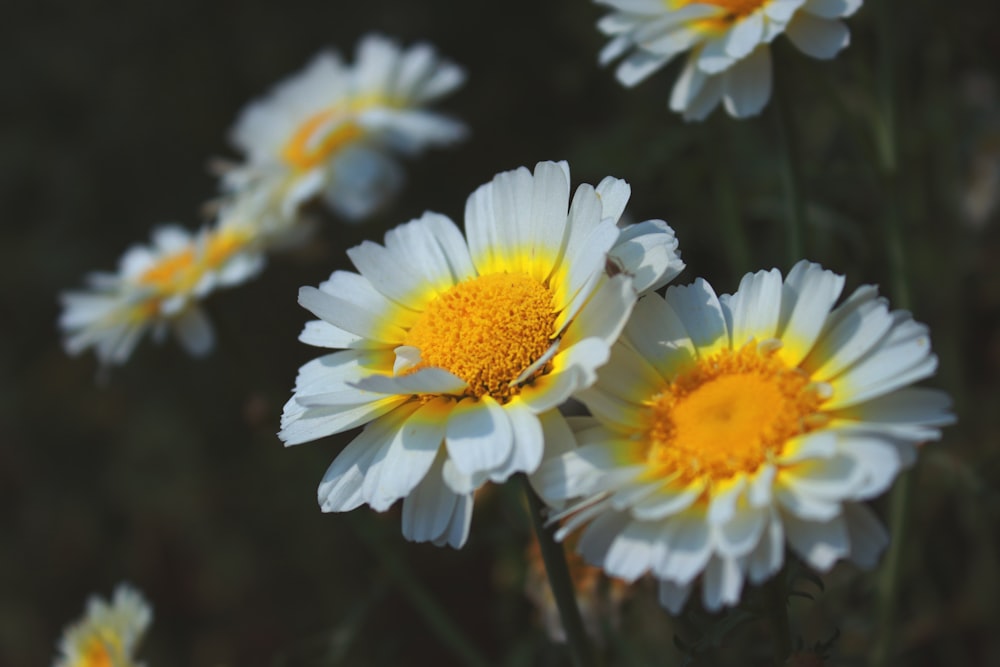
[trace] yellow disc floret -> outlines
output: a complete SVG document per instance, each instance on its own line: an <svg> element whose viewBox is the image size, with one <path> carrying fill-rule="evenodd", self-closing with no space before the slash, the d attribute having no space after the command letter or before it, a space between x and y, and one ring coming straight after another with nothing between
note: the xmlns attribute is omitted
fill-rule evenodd
<svg viewBox="0 0 1000 667"><path fill-rule="evenodd" d="M79 661L73 664L73 667L117 667L120 661L113 660L111 653L112 646L100 636L95 636L90 638L79 657Z"/></svg>
<svg viewBox="0 0 1000 667"><path fill-rule="evenodd" d="M675 378L668 387L651 399L649 427L646 436L649 444L648 463L657 476L679 476L682 483L705 477L709 481L722 481L740 473L753 473L764 463L780 455L787 440L816 428L823 421L818 409L825 397L820 394L804 372L783 363L773 346L760 346L753 341L737 351L727 349L698 361Z"/></svg>
<svg viewBox="0 0 1000 667"><path fill-rule="evenodd" d="M191 291L207 272L217 269L239 252L245 249L251 238L250 232L240 229L228 229L224 228L212 233L201 247L194 243L185 248L164 257L141 274L138 278L139 284L164 295L180 294Z"/></svg>
<svg viewBox="0 0 1000 667"><path fill-rule="evenodd" d="M344 116L344 110L337 108L331 108L310 117L298 127L283 148L282 157L292 167L302 170L312 169L325 161L332 155L364 134L364 130L348 116L338 120L336 116Z"/></svg>
<svg viewBox="0 0 1000 667"><path fill-rule="evenodd" d="M549 349L553 341L556 317L551 289L529 275L517 273L496 273L470 279L451 288L431 301L424 312L409 332L404 344L420 349L421 363L414 368L441 367L469 383L469 394L476 396L490 395L501 403L509 401L520 389L513 382Z"/></svg>

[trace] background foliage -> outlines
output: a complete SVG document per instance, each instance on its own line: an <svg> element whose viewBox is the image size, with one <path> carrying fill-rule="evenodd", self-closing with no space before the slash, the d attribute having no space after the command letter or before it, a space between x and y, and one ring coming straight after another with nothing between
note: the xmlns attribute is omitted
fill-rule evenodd
<svg viewBox="0 0 1000 667"><path fill-rule="evenodd" d="M285 2L24 2L0 23L0 204L0 665L46 665L64 625L80 614L86 597L127 579L144 591L155 607L155 622L141 653L150 665L454 664L457 660L404 591L416 581L433 593L457 626L493 664L564 664L565 656L548 642L524 593L523 549L529 530L515 491L496 488L478 504L469 545L461 552L403 542L397 512L322 515L315 504L316 483L347 437L284 450L274 434L298 366L315 353L295 339L308 314L295 303L296 290L348 265L344 249L431 209L460 219L466 195L499 171L545 159L569 159L575 184L614 175L631 181L633 219L664 218L675 227L688 268L681 281L704 275L721 291L733 291L744 270L785 265L781 240L782 203L771 105L761 118L737 123L717 112L706 124L686 124L665 109L674 68L627 92L595 61L603 40L593 25L603 10L584 0ZM930 325L942 366L934 383L953 393L960 424L926 449L918 469L903 587L900 665L1000 664L995 621L1000 615L998 387L1000 360L1000 224L995 206L1000 182L999 6L983 0L950 3L896 0L901 177L915 316ZM410 180L402 196L363 228L329 220L309 248L277 257L252 284L214 295L207 306L219 332L219 349L204 362L188 358L177 345L143 344L128 364L98 385L94 358L71 359L62 352L55 325L60 291L81 286L86 271L114 268L122 252L166 220L196 227L216 185L205 167L210 156L232 157L225 135L242 106L330 45L349 55L360 36L374 29L409 43L423 38L469 70L468 84L441 106L468 122L473 136L455 150L435 152L409 164ZM848 275L848 286L888 280L878 224L885 196L864 135L876 94L874 0L849 21L854 44L830 64L777 48L778 71L791 96L811 222L809 257ZM792 616L808 645L840 632L833 664L863 664L873 636L873 577L839 565L814 603L796 601ZM676 664L671 634L698 635L692 628L676 628L640 584L610 650L620 664ZM708 664L753 663L763 631L753 623L727 636ZM745 254L725 243L727 220L746 233Z"/></svg>

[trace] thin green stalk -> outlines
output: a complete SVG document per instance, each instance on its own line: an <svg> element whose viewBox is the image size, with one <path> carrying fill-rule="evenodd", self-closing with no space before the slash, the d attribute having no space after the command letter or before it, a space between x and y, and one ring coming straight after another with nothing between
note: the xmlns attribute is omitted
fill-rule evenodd
<svg viewBox="0 0 1000 667"><path fill-rule="evenodd" d="M555 526L546 527L542 512L544 508L543 504L524 475L518 475L527 499L532 523L539 545L551 589L557 605L573 663L577 667L595 667L598 663L598 656L593 650L586 633L576 601L576 597L565 556L564 548L554 540Z"/></svg>
<svg viewBox="0 0 1000 667"><path fill-rule="evenodd" d="M786 589L786 570L783 568L769 581L764 586L764 595L771 632L771 637L775 663L776 667L783 667L791 652L792 645L791 638L791 630L788 613L788 597Z"/></svg>
<svg viewBox="0 0 1000 667"><path fill-rule="evenodd" d="M896 107L895 100L895 47L894 32L896 20L890 0L882 0L877 4L879 31L878 91L879 113L876 125L876 140L886 196L883 223L893 300L895 305L904 309L910 307L910 292L908 280L901 208ZM907 538L908 519L912 493L912 471L899 477L891 494L888 522L891 541L880 574L878 589L878 637L873 653L873 666L886 667L895 662L898 601L902 577L904 548Z"/></svg>
<svg viewBox="0 0 1000 667"><path fill-rule="evenodd" d="M357 535L366 545L379 561L382 567L442 643L465 665L472 667L487 667L491 664L466 637L445 610L433 597L417 576L401 558L377 536L369 523L348 514L348 520Z"/></svg>
<svg viewBox="0 0 1000 667"><path fill-rule="evenodd" d="M800 177L802 171L792 114L785 83L775 66L774 83L775 96L774 115L780 153L780 168L785 194L786 208L785 225L786 247L786 260L789 268L804 257L806 222L805 204Z"/></svg>

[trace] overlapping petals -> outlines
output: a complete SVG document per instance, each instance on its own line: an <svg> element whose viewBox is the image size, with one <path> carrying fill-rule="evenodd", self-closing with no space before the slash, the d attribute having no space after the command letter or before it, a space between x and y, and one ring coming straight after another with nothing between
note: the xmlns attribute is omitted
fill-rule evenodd
<svg viewBox="0 0 1000 667"><path fill-rule="evenodd" d="M786 544L811 566L824 572L842 557L871 568L887 541L887 534L864 501L885 492L901 469L913 462L918 444L939 437L939 428L953 421L948 397L940 391L909 386L935 373L937 358L932 354L927 329L902 311L892 311L872 286L862 286L835 308L844 279L809 262L799 262L784 280L777 270L746 275L735 294L718 297L704 280L642 297L596 384L578 394L594 417L573 423L578 448L546 462L533 479L542 496L557 507L564 507L562 535L586 525L578 544L584 557L613 575L631 580L650 572L660 581L661 601L674 612L679 611L700 574L703 604L711 610L738 602L745 580L759 583L781 569Z"/></svg>
<svg viewBox="0 0 1000 667"><path fill-rule="evenodd" d="M465 125L426 107L461 85L465 77L461 68L438 57L431 46L421 43L405 49L381 35L369 35L359 43L354 65L345 64L337 53L325 51L316 56L303 71L278 85L269 96L250 104L241 114L231 133L232 144L246 156L246 163L225 170L222 183L231 200L246 197L264 198L266 205L262 220L274 234L276 221L291 230L296 224L300 205L318 197L337 214L350 221L361 221L397 192L405 177L395 155L414 155L428 147L449 145L465 137Z"/></svg>
<svg viewBox="0 0 1000 667"><path fill-rule="evenodd" d="M800 51L814 58L830 59L849 44L849 31L841 19L850 16L861 6L863 0L667 0L596 0L614 9L599 22L599 29L612 38L601 53L600 62L607 63L625 55L615 73L625 86L634 86L681 54L689 54L670 97L670 108L690 120L703 120L721 101L730 115L740 118L757 115L769 100L771 89L771 59L769 45L778 35L785 34Z"/></svg>
<svg viewBox="0 0 1000 667"><path fill-rule="evenodd" d="M94 273L89 276L87 289L62 294L63 310L59 322L64 334L64 345L68 353L76 355L92 347L102 365L124 363L147 331L159 342L170 329L191 354L202 355L210 351L214 343L213 329L198 303L216 289L237 285L255 276L263 268L264 257L251 230L221 224L193 234L178 226L169 225L156 229L150 246L134 246L124 254L117 273Z"/></svg>
<svg viewBox="0 0 1000 667"><path fill-rule="evenodd" d="M500 483L516 472L534 472L551 442L565 448L572 435L556 408L595 380L639 293L662 284L682 270L673 233L662 221L649 221L622 232L617 225L630 192L626 183L609 177L596 187L581 184L571 200L569 170L565 163L539 163L533 173L524 168L500 174L469 197L465 213L465 236L448 217L430 212L387 233L384 245L367 242L347 252L359 273L338 271L317 288L303 287L299 302L321 319L306 324L301 341L338 350L301 367L292 399L285 405L280 436L288 444L297 444L360 426L365 427L334 461L320 486L320 504L325 511L347 511L364 503L380 511L403 498L404 535L409 539L461 546L468 534L473 492L488 480Z"/></svg>

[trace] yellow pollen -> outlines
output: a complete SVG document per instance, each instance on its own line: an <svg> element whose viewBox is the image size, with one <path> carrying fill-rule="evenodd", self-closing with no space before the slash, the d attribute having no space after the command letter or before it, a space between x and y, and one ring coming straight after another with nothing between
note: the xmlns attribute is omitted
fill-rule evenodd
<svg viewBox="0 0 1000 667"><path fill-rule="evenodd" d="M520 386L510 386L529 366L543 356L553 342L556 317L553 307L553 294L549 288L529 275L517 273L496 273L472 278L451 288L434 299L408 333L404 343L420 350L421 362L409 372L425 367L441 367L468 382L470 394L477 397L489 395L501 403L506 403L520 391ZM543 367L537 374L547 373L547 367Z"/></svg>
<svg viewBox="0 0 1000 667"><path fill-rule="evenodd" d="M820 427L824 420L817 410L824 399L811 387L809 377L802 370L787 367L771 349L763 351L752 341L738 351L725 350L710 357L698 360L694 366L679 375L649 402L651 417L646 435L650 445L647 456L651 474L656 477L679 475L682 484L698 478L721 481L740 473L752 473L767 461L779 455L789 439Z"/></svg>

